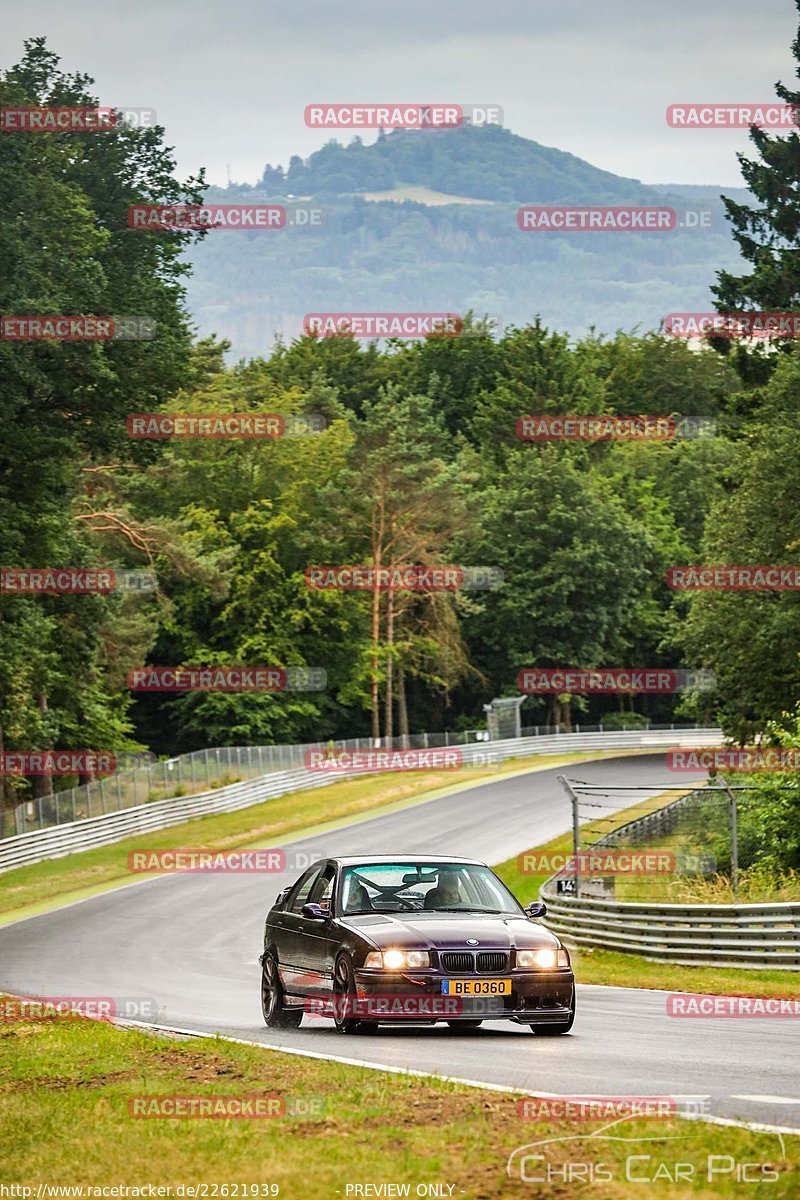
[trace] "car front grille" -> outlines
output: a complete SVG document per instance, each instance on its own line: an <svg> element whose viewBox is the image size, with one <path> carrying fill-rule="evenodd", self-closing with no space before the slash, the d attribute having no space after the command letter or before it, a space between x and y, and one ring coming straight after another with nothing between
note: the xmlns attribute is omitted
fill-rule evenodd
<svg viewBox="0 0 800 1200"><path fill-rule="evenodd" d="M444 969L451 972L463 972L467 973L475 971L474 960L475 955L470 952L441 952L440 957L441 963Z"/></svg>
<svg viewBox="0 0 800 1200"><path fill-rule="evenodd" d="M508 964L508 951L485 951L476 953L463 951L441 951L440 956L440 962L443 969L448 972L457 973L492 973L506 971Z"/></svg>
<svg viewBox="0 0 800 1200"><path fill-rule="evenodd" d="M477 969L479 973L490 972L488 973L505 971L507 967L508 957L507 952L490 951L477 953Z"/></svg>

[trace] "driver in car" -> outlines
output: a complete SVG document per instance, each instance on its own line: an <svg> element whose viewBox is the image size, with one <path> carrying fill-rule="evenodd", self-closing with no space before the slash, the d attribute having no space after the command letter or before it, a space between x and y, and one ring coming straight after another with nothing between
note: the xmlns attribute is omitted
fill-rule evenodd
<svg viewBox="0 0 800 1200"><path fill-rule="evenodd" d="M460 882L455 872L440 871L436 886L427 893L424 903L425 910L455 906L463 903L463 899Z"/></svg>
<svg viewBox="0 0 800 1200"><path fill-rule="evenodd" d="M345 914L350 915L372 911L372 906L367 889L361 884L357 882L352 882L350 886L350 893L345 903L344 908Z"/></svg>

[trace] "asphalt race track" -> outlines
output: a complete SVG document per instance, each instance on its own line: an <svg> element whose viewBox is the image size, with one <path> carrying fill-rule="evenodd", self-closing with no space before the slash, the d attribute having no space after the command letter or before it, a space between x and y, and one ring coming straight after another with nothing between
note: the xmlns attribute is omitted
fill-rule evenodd
<svg viewBox="0 0 800 1200"><path fill-rule="evenodd" d="M666 1016L664 992L579 985L577 1018L572 1034L547 1040L511 1023L489 1023L473 1033L457 1033L444 1026L415 1029L384 1026L374 1035L341 1037L328 1020L306 1017L300 1031L267 1031L260 1014L258 965L265 912L280 889L299 873L299 868L285 874L179 874L148 880L0 929L0 989L29 996L113 996L120 1008L128 1001L145 1001L158 1010L153 1023L227 1035L388 1066L412 1068L544 1093L703 1096L712 1114L800 1129L797 1023L790 1019L677 1019ZM570 828L569 804L555 776L563 772L597 784L675 784L660 754L586 762L489 783L283 847L292 862L297 854L437 852L473 856L494 864ZM636 792L621 792L619 808L640 799Z"/></svg>

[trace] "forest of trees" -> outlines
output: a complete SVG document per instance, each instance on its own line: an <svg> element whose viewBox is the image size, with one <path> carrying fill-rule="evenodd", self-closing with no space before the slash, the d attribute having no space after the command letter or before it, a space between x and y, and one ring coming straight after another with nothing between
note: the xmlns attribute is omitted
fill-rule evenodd
<svg viewBox="0 0 800 1200"><path fill-rule="evenodd" d="M522 666L684 666L714 670L718 690L672 697L532 697L525 702L525 724L637 719L719 721L731 738L780 737L800 697L800 602L795 592L675 593L665 582L669 566L696 563L793 564L800 544L800 457L797 453L800 356L794 344L691 346L656 334L566 337L534 317L494 339L476 318L457 336L376 346L351 339L302 337L251 361L226 365L224 339L193 339L185 301L185 234L129 234L124 209L135 201L198 203L204 179L178 180L161 130L118 129L111 134L0 138L4 208L20 216L0 226L4 313L145 313L159 322L154 342L0 342L0 562L4 567L105 566L155 570L159 588L151 595L2 596L0 619L0 750L82 746L176 753L208 745L284 742L477 726L488 699L517 694L516 674ZM717 287L719 309L798 310L800 301L800 137L752 132L756 155L744 168L754 203L729 202L729 219L743 258L740 276L723 270ZM196 692L178 696L130 696L126 673L143 664L320 666L328 673L326 691L272 694ZM505 583L494 591L364 593L308 589L304 572L311 564L474 564L499 568ZM688 415L715 421L704 435L663 442L520 442L515 423L525 413ZM326 429L277 439L135 441L125 434L128 413L319 413ZM90 79L61 75L57 59L38 38L0 82L2 104L93 103ZM1 782L6 805L51 780Z"/></svg>

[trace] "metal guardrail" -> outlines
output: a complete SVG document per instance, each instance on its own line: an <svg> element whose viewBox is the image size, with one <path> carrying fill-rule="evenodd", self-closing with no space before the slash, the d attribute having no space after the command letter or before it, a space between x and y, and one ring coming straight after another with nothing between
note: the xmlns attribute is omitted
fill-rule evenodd
<svg viewBox="0 0 800 1200"><path fill-rule="evenodd" d="M242 746L218 746L159 760L150 752L122 755L122 761L142 759L129 769L121 769L108 776L100 776L82 785L24 799L16 807L0 808L0 841L39 829L80 821L178 796L192 794L304 766L307 744L271 744ZM489 741L487 730L470 729L460 731L422 732L389 739L362 737L326 742L335 750L358 751L390 747L401 749L425 749L458 747ZM573 729L536 725L498 735L496 740L565 733L605 732L604 725L595 726L577 725ZM675 729L676 725L664 726L647 724L648 729Z"/></svg>
<svg viewBox="0 0 800 1200"><path fill-rule="evenodd" d="M800 903L790 902L718 905L626 902L600 898L565 896L555 893L555 875L539 890L548 907L544 923L569 945L586 946L642 955L647 959L686 965L703 965L800 970ZM659 835L670 829L677 814L703 793L691 792L606 834L593 845L591 850L623 843L638 844L654 834Z"/></svg>
<svg viewBox="0 0 800 1200"><path fill-rule="evenodd" d="M540 891L548 906L545 924L569 945L585 946L638 954L648 959L687 965L703 965L800 970L800 903L712 905L646 904L550 896L545 885Z"/></svg>
<svg viewBox="0 0 800 1200"><path fill-rule="evenodd" d="M159 800L94 817L17 835L0 841L0 872L104 845L211 814L231 812L291 793L313 789L341 779L362 775L361 771L333 772L298 768L269 773L257 778L189 796ZM624 749L663 749L669 747L696 747L719 744L723 737L718 729L680 729L545 735L456 747L465 765L489 765L512 758L559 752ZM325 744L317 744L297 750L326 749Z"/></svg>

